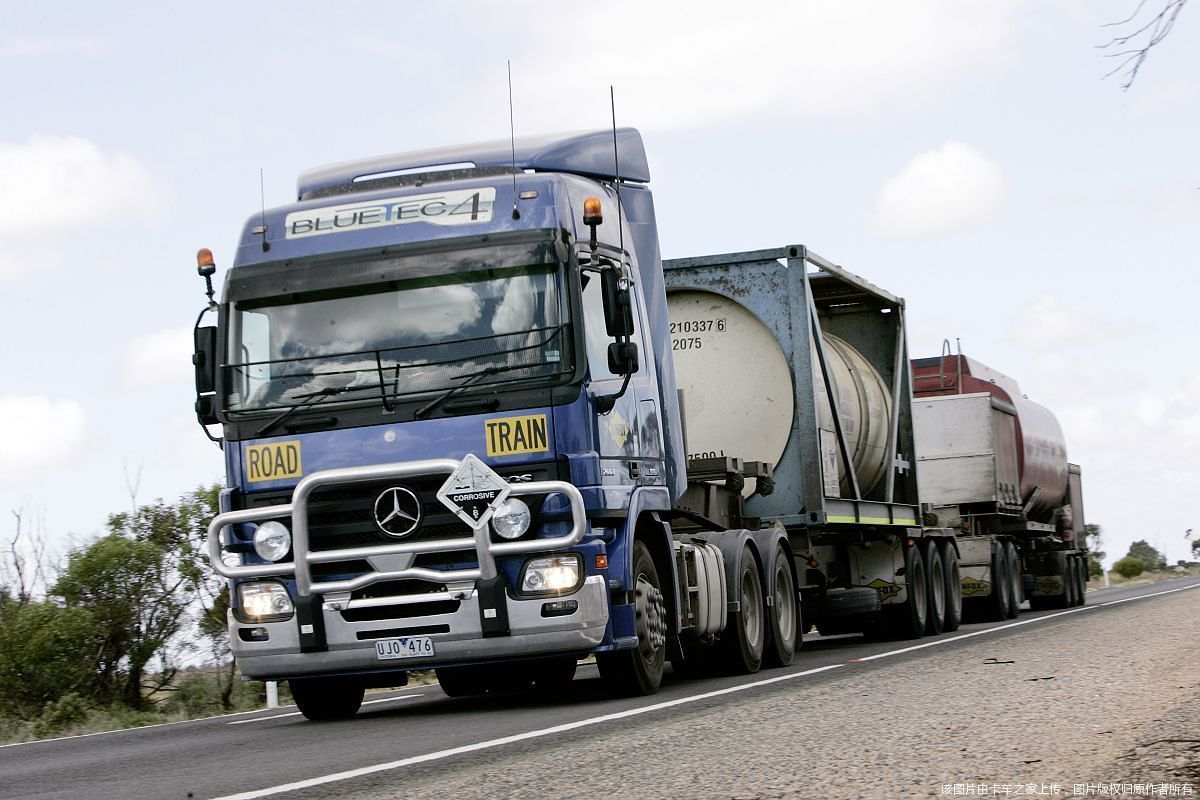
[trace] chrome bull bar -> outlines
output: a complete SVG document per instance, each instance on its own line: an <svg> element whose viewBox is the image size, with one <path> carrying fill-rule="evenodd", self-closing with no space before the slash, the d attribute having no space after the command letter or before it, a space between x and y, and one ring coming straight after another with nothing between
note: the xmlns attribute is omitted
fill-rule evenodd
<svg viewBox="0 0 1200 800"><path fill-rule="evenodd" d="M400 543L315 552L309 551L308 498L315 489L324 486L409 478L441 473L451 475L461 463L450 458L418 461L335 469L312 473L299 481L294 489L291 503L222 513L216 516L208 526L207 539L208 555L215 571L225 578L261 578L294 575L298 597L353 591L378 582L399 579L417 579L443 584L494 578L496 574L495 557L561 549L578 544L583 538L587 525L582 495L574 485L563 481L539 481L509 485L509 496L559 493L568 497L571 513L571 530L563 536L503 542L491 542L488 524L476 529L473 536L446 540ZM288 517L291 521L293 561L256 565L228 566L222 560L223 533L230 525ZM372 571L349 580L313 582L310 565L379 556L467 550L475 550L479 566L473 569L439 570L417 567L385 572Z"/></svg>

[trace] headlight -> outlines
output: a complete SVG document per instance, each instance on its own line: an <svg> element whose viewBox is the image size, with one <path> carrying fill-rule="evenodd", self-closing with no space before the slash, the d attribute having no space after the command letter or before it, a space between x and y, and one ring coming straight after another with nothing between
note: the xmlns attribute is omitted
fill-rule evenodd
<svg viewBox="0 0 1200 800"><path fill-rule="evenodd" d="M254 534L253 542L256 553L265 560L271 562L276 562L285 557L291 548L291 533L285 525L277 521L270 521L260 524Z"/></svg>
<svg viewBox="0 0 1200 800"><path fill-rule="evenodd" d="M580 583L582 575L582 564L579 555L574 553L557 556L539 557L528 560L523 569L520 592L527 594L564 594L575 590Z"/></svg>
<svg viewBox="0 0 1200 800"><path fill-rule="evenodd" d="M280 583L273 581L263 581L238 585L238 596L241 616L253 622L278 621L289 619L294 612L294 605L285 587Z"/></svg>
<svg viewBox="0 0 1200 800"><path fill-rule="evenodd" d="M504 539L516 539L523 535L529 528L531 520L531 512L527 505L519 499L513 498L508 498L497 507L492 516L492 526L496 533Z"/></svg>

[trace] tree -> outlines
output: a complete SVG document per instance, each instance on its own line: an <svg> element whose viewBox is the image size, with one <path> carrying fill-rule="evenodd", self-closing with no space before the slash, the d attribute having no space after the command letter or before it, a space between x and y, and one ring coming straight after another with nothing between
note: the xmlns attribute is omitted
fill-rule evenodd
<svg viewBox="0 0 1200 800"><path fill-rule="evenodd" d="M1126 556L1139 559L1147 570L1160 570L1165 568L1167 564L1165 557L1155 548L1148 544L1147 540L1139 540L1132 543Z"/></svg>
<svg viewBox="0 0 1200 800"><path fill-rule="evenodd" d="M1117 60L1117 66L1104 77L1119 73L1123 74L1122 89L1129 90L1151 50L1158 45L1170 34L1181 11L1187 4L1188 0L1159 0L1158 11L1146 19L1141 16L1147 0L1139 0L1133 12L1126 19L1105 25L1106 28L1124 28L1126 32L1115 35L1100 48L1109 50L1105 57Z"/></svg>
<svg viewBox="0 0 1200 800"><path fill-rule="evenodd" d="M156 542L136 538L120 533L112 533L69 555L66 568L52 589L53 594L62 598L69 609L87 609L93 616L100 642L93 663L97 681L95 698L102 703L118 700L131 708L141 709L146 706L141 686L148 666L156 656L166 656L165 648L183 628L189 598L183 590L184 580L172 566L168 553ZM174 675L170 664L163 658L162 683Z"/></svg>
<svg viewBox="0 0 1200 800"><path fill-rule="evenodd" d="M45 705L71 692L90 697L95 694L97 676L89 657L101 647L98 627L90 611L83 608L65 608L48 601L32 601L23 604L11 603L0 607L0 712L28 719L37 719Z"/></svg>
<svg viewBox="0 0 1200 800"><path fill-rule="evenodd" d="M1127 556L1114 563L1113 570L1125 578L1134 578L1141 574L1144 570L1144 563L1137 558L1132 556Z"/></svg>
<svg viewBox="0 0 1200 800"><path fill-rule="evenodd" d="M1098 524L1085 524L1085 545L1088 552L1088 562L1089 576L1098 577L1103 574L1102 562L1106 556L1105 552L1099 549L1102 544L1102 527Z"/></svg>

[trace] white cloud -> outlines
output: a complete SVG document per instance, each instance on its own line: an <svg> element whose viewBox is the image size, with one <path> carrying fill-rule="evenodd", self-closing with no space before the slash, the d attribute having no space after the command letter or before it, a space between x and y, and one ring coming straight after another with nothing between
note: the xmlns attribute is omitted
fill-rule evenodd
<svg viewBox="0 0 1200 800"><path fill-rule="evenodd" d="M28 477L30 473L65 462L79 453L82 445L86 416L83 408L73 401L52 399L39 396L0 395L0 420L4 421L3 446L0 450L0 481Z"/></svg>
<svg viewBox="0 0 1200 800"><path fill-rule="evenodd" d="M161 192L148 169L131 156L116 152L106 153L93 143L81 137L35 135L20 143L0 142L0 236L43 234L74 229L78 226L134 216L152 215L161 203Z"/></svg>
<svg viewBox="0 0 1200 800"><path fill-rule="evenodd" d="M1123 336L1128 332L1122 324L1081 313L1063 306L1056 296L1045 293L1027 307L1018 322L1008 333L1011 339L1042 354L1049 352L1057 354L1064 366L1067 362L1061 354L1061 348L1085 344L1095 344Z"/></svg>
<svg viewBox="0 0 1200 800"><path fill-rule="evenodd" d="M140 388L180 380L192 374L191 356L194 348L192 327L166 329L145 335L130 342L125 351L123 374L127 385Z"/></svg>
<svg viewBox="0 0 1200 800"><path fill-rule="evenodd" d="M994 217L1001 207L1005 191L1005 176L1000 166L973 148L959 142L949 142L941 147L918 155L883 186L877 198L872 215L874 226L881 232L898 235L932 235L950 233L980 225Z"/></svg>
<svg viewBox="0 0 1200 800"><path fill-rule="evenodd" d="M682 10L678 4L615 0L604 3L557 4L551 12L530 0L495 16L480 15L478 27L465 34L485 52L497 41L508 42L503 53L523 53L512 62L517 130L559 130L572 125L595 126L607 123L608 86L615 86L618 124L635 124L643 130L686 129L708 122L743 119L747 113L812 116L877 112L882 105L911 107L979 72L999 68L1010 62L1024 2L998 3L981 0L869 0L854 3L745 0L734 7L718 0L693 0ZM480 82L477 70L463 79L478 89L452 108L453 115L508 120L504 80ZM369 33L341 42L344 48L385 58L406 59L385 34ZM412 46L430 49L438 45L432 40Z"/></svg>

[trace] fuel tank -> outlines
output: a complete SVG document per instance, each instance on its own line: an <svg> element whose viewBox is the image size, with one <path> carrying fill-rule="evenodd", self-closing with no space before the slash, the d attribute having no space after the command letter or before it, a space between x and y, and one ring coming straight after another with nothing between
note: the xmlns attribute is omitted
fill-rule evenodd
<svg viewBox="0 0 1200 800"><path fill-rule="evenodd" d="M1029 513L1030 518L1051 518L1056 509L1062 506L1068 490L1068 463L1064 436L1061 427L1051 411L1024 396L1015 380L963 354L912 360L914 401L926 398L983 393L989 394L1010 405L1015 411L1015 424L1001 435L1014 436L1021 505L1030 504ZM950 415L926 415L924 425L953 425ZM937 431L941 439L947 439L948 430ZM1007 443L995 442L996 450L1003 449ZM938 498L922 498L937 503Z"/></svg>

